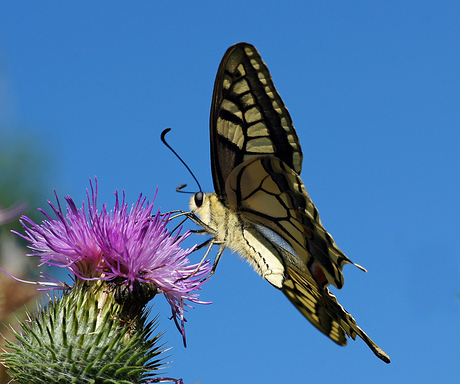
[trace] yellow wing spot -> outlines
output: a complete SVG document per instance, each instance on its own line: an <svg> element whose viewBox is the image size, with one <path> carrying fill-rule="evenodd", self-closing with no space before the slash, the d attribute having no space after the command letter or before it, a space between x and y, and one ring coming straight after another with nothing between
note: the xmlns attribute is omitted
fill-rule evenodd
<svg viewBox="0 0 460 384"><path fill-rule="evenodd" d="M261 137L259 138L255 138L250 140L247 144L246 148L248 152L263 153L268 153L273 152L274 148L273 147L272 141L267 137Z"/></svg>
<svg viewBox="0 0 460 384"><path fill-rule="evenodd" d="M311 312L310 315L311 319L317 323L319 323L320 322L318 317L315 313L315 304L314 306L311 302L309 306L307 303L306 308Z"/></svg>
<svg viewBox="0 0 460 384"><path fill-rule="evenodd" d="M246 74L245 68L243 64L239 64L237 68L237 69L241 74L243 76L247 75Z"/></svg>
<svg viewBox="0 0 460 384"><path fill-rule="evenodd" d="M252 123L257 121L262 120L262 116L258 108L254 107L244 113L244 116L247 123Z"/></svg>
<svg viewBox="0 0 460 384"><path fill-rule="evenodd" d="M294 143L290 141L291 146L295 149L293 150L300 151L300 146L295 143Z"/></svg>
<svg viewBox="0 0 460 384"><path fill-rule="evenodd" d="M300 288L299 290L302 294L302 301L305 306L311 313L310 313L312 317L315 316L317 320L319 318L315 315L316 311L316 301L311 300L309 296L311 296L305 290Z"/></svg>
<svg viewBox="0 0 460 384"><path fill-rule="evenodd" d="M243 148L244 144L244 138L241 127L237 125L232 125L232 132L231 130L232 135L230 139L231 140L239 147L237 148ZM230 129L229 131L229 137L230 135Z"/></svg>
<svg viewBox="0 0 460 384"><path fill-rule="evenodd" d="M224 99L221 104L221 108L226 110L230 112L235 115L242 120L243 119L243 115L237 105L230 101L226 99Z"/></svg>
<svg viewBox="0 0 460 384"><path fill-rule="evenodd" d="M264 73L263 72L259 72L258 75L258 77L260 81L263 85L267 85L268 83Z"/></svg>
<svg viewBox="0 0 460 384"><path fill-rule="evenodd" d="M230 88L233 82L230 78L226 77L223 80L222 84L224 89L227 90Z"/></svg>
<svg viewBox="0 0 460 384"><path fill-rule="evenodd" d="M251 47L245 46L244 50L245 50L246 55L249 57L254 55L254 51L250 48Z"/></svg>
<svg viewBox="0 0 460 384"><path fill-rule="evenodd" d="M280 105L278 101L279 100L274 100L272 103L273 108L280 114L282 114L282 110Z"/></svg>
<svg viewBox="0 0 460 384"><path fill-rule="evenodd" d="M261 122L259 122L249 127L247 133L249 137L253 137L268 136L269 134L269 132L266 126Z"/></svg>
<svg viewBox="0 0 460 384"><path fill-rule="evenodd" d="M242 149L244 144L244 138L241 126L219 118L218 121L218 133L224 137L234 142L238 147L238 148Z"/></svg>
<svg viewBox="0 0 460 384"><path fill-rule="evenodd" d="M252 94L251 93L247 93L241 97L241 100L245 106L251 106L256 104L255 100Z"/></svg>
<svg viewBox="0 0 460 384"><path fill-rule="evenodd" d="M281 124L286 131L288 131L290 128L288 120L286 117L281 117Z"/></svg>
<svg viewBox="0 0 460 384"><path fill-rule="evenodd" d="M331 329L329 333L330 337L334 340L339 340L341 337L339 330L342 328L338 328L341 326L336 322L334 321L333 320Z"/></svg>
<svg viewBox="0 0 460 384"><path fill-rule="evenodd" d="M260 68L260 63L255 59L251 59L250 61L251 65L255 68L253 69L259 70Z"/></svg>
<svg viewBox="0 0 460 384"><path fill-rule="evenodd" d="M234 87L234 91L236 94L240 94L248 92L250 89L248 82L244 79L240 79L239 81L235 82Z"/></svg>
<svg viewBox="0 0 460 384"><path fill-rule="evenodd" d="M301 156L300 152L294 152L293 155L293 159L294 169L296 169L300 174L302 167L302 154Z"/></svg>

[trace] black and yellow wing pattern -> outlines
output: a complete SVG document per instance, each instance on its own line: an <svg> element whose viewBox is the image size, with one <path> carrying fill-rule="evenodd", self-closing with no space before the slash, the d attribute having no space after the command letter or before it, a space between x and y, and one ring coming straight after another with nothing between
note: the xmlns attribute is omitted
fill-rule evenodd
<svg viewBox="0 0 460 384"><path fill-rule="evenodd" d="M212 175L215 189L215 194L196 194L191 200L191 211L198 215L221 249L228 248L242 256L268 281L283 292L307 319L322 332L340 345L345 345L348 336L354 339L358 336L363 339L378 357L388 363L390 359L357 325L352 316L344 310L327 288L330 284L340 289L344 282L342 271L344 265L351 262L336 245L332 237L323 227L317 210L310 198L300 177L303 156L298 138L288 111L274 86L270 73L255 47L246 43L239 43L229 48L222 59L216 78L211 108L210 125Z"/></svg>

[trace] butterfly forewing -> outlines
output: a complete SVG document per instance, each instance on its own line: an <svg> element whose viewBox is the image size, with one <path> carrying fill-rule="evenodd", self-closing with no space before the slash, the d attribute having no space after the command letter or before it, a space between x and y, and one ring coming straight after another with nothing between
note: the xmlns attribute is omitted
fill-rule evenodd
<svg viewBox="0 0 460 384"><path fill-rule="evenodd" d="M225 198L225 181L234 168L250 158L268 155L276 156L297 172L301 172L302 154L298 138L288 111L278 93L274 85L267 67L255 47L249 44L242 43L230 47L225 54L219 67L214 87L210 121L211 151L211 164L215 191L220 197Z"/></svg>

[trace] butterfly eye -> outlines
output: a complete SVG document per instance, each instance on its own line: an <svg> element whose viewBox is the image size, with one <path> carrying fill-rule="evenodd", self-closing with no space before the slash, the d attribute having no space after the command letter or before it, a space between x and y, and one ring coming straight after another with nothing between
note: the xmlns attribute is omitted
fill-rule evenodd
<svg viewBox="0 0 460 384"><path fill-rule="evenodd" d="M202 191L195 193L194 197L195 201L195 205L200 208L203 203L204 195Z"/></svg>

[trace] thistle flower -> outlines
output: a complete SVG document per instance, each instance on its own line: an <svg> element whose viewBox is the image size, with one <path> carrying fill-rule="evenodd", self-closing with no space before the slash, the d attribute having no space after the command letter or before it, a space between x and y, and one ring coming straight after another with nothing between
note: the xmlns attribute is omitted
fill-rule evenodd
<svg viewBox="0 0 460 384"><path fill-rule="evenodd" d="M48 201L56 219L41 210L46 219L39 225L24 215L21 221L26 234L15 233L30 242L31 256L39 256L42 264L65 268L69 271L74 282L72 287L47 275L41 274L45 281L39 283L43 290L58 289L67 290L60 299L54 298L27 322L22 322L23 334L14 332L19 344L7 343L7 347L14 351L1 354L13 379L21 383L64 382L147 383L173 381L179 384L183 381L155 376L161 365L162 346L156 346L161 334L151 338L156 319L146 324L148 312L144 310L145 304L158 293L163 293L171 307L172 315L185 343L184 312L192 303L209 304L198 300L196 290L200 289L205 276L212 270L209 261L195 265L189 263L188 256L195 248L182 249L179 244L191 234L171 234L165 226L171 221L170 215L161 215L159 211L152 217L153 205L140 195L136 203L129 209L123 192L121 203L116 191L114 208L110 212L105 204L99 211L97 207L97 178L94 189L90 180L91 192L87 192L87 202L79 209L70 197L65 198L67 204L63 210L56 194L56 205Z"/></svg>
<svg viewBox="0 0 460 384"><path fill-rule="evenodd" d="M75 283L80 285L81 281L104 280L126 288L133 292L140 287L147 285L156 287L156 292L163 293L171 307L173 320L182 334L185 346L184 313L186 307L192 307L188 302L199 304L210 304L197 299L199 295L192 292L200 289L203 278L212 270L209 261L199 265L190 265L187 257L196 247L181 249L180 244L190 233L171 235L166 226L170 220L170 215L161 215L159 211L152 217L153 204L140 195L137 201L129 212L124 193L121 204L115 191L115 208L109 212L105 203L100 211L97 208L97 178L94 189L90 179L91 195L87 189L87 211L84 203L80 209L68 195L65 199L67 203L64 213L56 193L57 206L47 201L56 216L56 220L40 209L46 218L41 225L24 216L20 218L26 234L15 233L30 242L29 248L34 251L28 255L41 257L41 265L45 264L68 269L75 279ZM49 289L65 288L66 284L49 279L53 282L42 283Z"/></svg>

